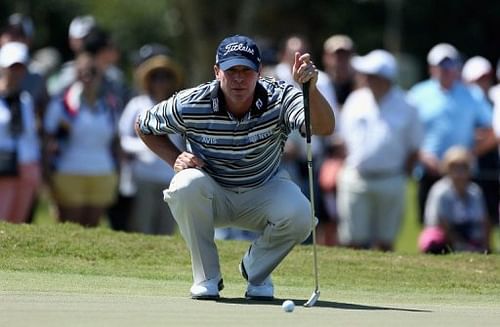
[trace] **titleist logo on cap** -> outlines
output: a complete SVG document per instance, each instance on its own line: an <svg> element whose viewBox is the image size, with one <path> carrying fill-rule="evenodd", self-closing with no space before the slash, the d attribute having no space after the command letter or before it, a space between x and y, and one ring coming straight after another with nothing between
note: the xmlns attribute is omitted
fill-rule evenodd
<svg viewBox="0 0 500 327"><path fill-rule="evenodd" d="M234 42L226 45L225 48L224 56L231 52L236 51L243 51L253 55L255 54L254 49L244 44L236 42Z"/></svg>
<svg viewBox="0 0 500 327"><path fill-rule="evenodd" d="M259 71L260 64L261 60L260 56L260 52L255 42L247 36L235 35L234 36L228 37L223 40L218 47L216 55L216 62L223 71L239 65L245 66L255 71Z"/></svg>

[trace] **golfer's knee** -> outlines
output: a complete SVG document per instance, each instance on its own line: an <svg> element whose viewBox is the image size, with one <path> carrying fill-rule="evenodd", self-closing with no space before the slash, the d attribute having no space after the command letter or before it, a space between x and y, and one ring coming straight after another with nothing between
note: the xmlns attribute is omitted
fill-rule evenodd
<svg viewBox="0 0 500 327"><path fill-rule="evenodd" d="M285 217L282 221L281 227L287 230L287 233L291 239L298 243L302 243L309 235L311 231L311 224L310 211L308 207L303 205L289 205L291 206L284 211Z"/></svg>
<svg viewBox="0 0 500 327"><path fill-rule="evenodd" d="M205 193L206 189L209 184L209 177L205 173L198 169L190 168L189 169L185 169L177 173L173 178L167 191L170 197L181 197L186 200L188 198L192 196L196 196Z"/></svg>

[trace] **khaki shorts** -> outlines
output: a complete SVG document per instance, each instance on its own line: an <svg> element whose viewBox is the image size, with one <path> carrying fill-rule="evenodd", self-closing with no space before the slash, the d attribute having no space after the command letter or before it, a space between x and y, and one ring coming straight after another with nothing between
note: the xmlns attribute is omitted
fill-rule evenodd
<svg viewBox="0 0 500 327"><path fill-rule="evenodd" d="M56 173L53 177L53 195L55 200L59 205L66 206L90 206L105 207L111 205L115 200L117 192L117 185L118 179L116 174L101 175L95 176L88 176Z"/></svg>

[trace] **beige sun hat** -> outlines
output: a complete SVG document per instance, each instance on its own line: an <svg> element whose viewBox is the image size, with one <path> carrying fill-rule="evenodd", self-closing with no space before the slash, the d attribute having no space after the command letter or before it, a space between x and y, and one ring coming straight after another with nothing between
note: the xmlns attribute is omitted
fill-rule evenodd
<svg viewBox="0 0 500 327"><path fill-rule="evenodd" d="M175 79L175 88L176 90L180 89L183 85L184 81L184 77L181 69L179 65L173 60L169 57L165 55L157 55L148 59L142 63L137 67L136 74L136 79L140 88L146 90L149 75L154 71L159 69L163 69L170 72L174 75Z"/></svg>

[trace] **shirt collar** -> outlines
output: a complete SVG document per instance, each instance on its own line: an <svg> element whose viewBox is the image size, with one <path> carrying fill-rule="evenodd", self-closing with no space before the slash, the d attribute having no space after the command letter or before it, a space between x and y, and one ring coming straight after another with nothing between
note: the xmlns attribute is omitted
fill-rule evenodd
<svg viewBox="0 0 500 327"><path fill-rule="evenodd" d="M267 110L268 104L268 95L267 91L263 85L259 81L257 82L251 109L250 111L252 117L256 117L260 115ZM210 95L212 109L214 113L223 114L227 113L227 107L223 93L220 87L220 82L215 79L213 88Z"/></svg>

